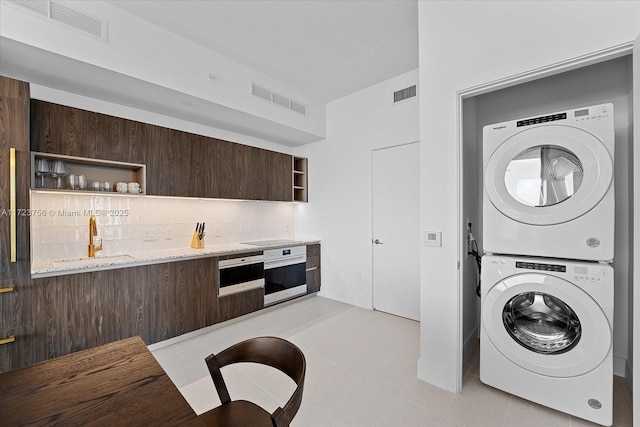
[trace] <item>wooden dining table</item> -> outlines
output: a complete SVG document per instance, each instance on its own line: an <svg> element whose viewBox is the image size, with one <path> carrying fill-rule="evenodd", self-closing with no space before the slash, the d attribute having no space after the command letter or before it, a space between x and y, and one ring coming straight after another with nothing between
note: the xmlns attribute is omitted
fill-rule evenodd
<svg viewBox="0 0 640 427"><path fill-rule="evenodd" d="M44 425L85 426L89 425L166 426L203 426L203 424L139 337L135 337L81 351L20 369L0 374L0 426Z"/></svg>

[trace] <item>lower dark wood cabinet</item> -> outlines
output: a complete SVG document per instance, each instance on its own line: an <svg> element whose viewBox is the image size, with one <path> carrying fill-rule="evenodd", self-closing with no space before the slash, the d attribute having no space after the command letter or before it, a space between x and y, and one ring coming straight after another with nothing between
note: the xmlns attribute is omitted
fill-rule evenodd
<svg viewBox="0 0 640 427"><path fill-rule="evenodd" d="M262 309L264 306L264 288L260 288L221 297L218 297L218 317L216 323L222 322L237 317Z"/></svg>
<svg viewBox="0 0 640 427"><path fill-rule="evenodd" d="M78 351L138 335L148 345L250 313L264 308L264 287L221 297L217 296L219 284L218 257L204 258L35 279L17 279L0 281L0 309L0 372L4 372ZM318 292L320 288L320 244L307 245L307 284L309 293Z"/></svg>
<svg viewBox="0 0 640 427"><path fill-rule="evenodd" d="M311 245L307 245L307 264L306 266L307 270L306 274L307 288L307 293L314 293L320 291L321 281L321 262L320 251L321 249L320 244L313 244Z"/></svg>

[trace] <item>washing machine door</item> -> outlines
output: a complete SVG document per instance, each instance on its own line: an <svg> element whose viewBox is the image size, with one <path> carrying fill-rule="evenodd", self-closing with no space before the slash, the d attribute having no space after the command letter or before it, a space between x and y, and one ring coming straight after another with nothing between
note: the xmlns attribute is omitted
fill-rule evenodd
<svg viewBox="0 0 640 427"><path fill-rule="evenodd" d="M604 197L613 180L613 160L602 140L595 135L583 129L565 125L545 125L524 130L507 139L490 155L485 167L485 189L492 204L503 214L516 221L533 225L550 225L563 223L578 218L593 209Z"/></svg>
<svg viewBox="0 0 640 427"><path fill-rule="evenodd" d="M495 348L514 363L525 369L538 374L553 377L571 377L585 374L600 365L607 355L612 345L612 337L611 326L600 306L584 291L570 282L552 275L536 273L527 273L511 276L494 285L484 297L482 304L482 325Z"/></svg>

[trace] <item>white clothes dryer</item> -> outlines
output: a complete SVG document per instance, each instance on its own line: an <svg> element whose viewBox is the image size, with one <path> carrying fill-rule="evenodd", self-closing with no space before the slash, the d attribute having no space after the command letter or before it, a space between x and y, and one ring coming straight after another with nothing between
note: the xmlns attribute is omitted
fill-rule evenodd
<svg viewBox="0 0 640 427"><path fill-rule="evenodd" d="M483 246L485 253L510 254L599 261L612 261L614 254L614 230L615 208L613 179L614 175L614 123L613 104L608 103L485 126L483 130L483 160L484 180L483 203Z"/></svg>
<svg viewBox="0 0 640 427"><path fill-rule="evenodd" d="M613 340L612 336L614 304L613 269L609 264L552 259L493 256L483 256L482 261L480 363L480 378L483 383L551 408L610 427L613 420Z"/></svg>

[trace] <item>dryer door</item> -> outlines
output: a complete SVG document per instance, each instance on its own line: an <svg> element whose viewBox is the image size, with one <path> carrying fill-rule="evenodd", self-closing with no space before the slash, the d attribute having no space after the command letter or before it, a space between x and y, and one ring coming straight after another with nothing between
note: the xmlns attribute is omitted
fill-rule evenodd
<svg viewBox="0 0 640 427"><path fill-rule="evenodd" d="M496 349L513 362L525 369L538 374L554 377L571 377L587 373L601 364L610 350L612 343L611 326L599 305L583 290L571 283L555 276L536 273L527 273L512 276L498 283L489 290L482 304L482 326Z"/></svg>
<svg viewBox="0 0 640 427"><path fill-rule="evenodd" d="M503 142L490 156L485 169L485 190L492 204L502 213L513 220L532 225L550 225L563 223L580 217L595 207L603 198L613 181L613 162L611 156L600 138L585 130L565 125L545 125L521 131Z"/></svg>

